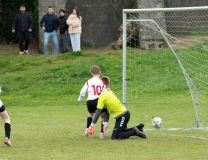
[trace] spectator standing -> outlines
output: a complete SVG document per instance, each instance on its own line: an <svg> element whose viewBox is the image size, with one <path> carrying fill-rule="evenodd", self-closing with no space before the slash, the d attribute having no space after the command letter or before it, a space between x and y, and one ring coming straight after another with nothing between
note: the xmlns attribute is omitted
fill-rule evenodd
<svg viewBox="0 0 208 160"><path fill-rule="evenodd" d="M28 47L29 47L30 39L30 33L32 32L33 26L33 20L31 16L27 11L26 13L26 7L23 5L21 5L20 8L20 12L15 15L12 26L12 33L15 33L17 30L17 35L18 39L20 52L19 51L19 56L22 56L25 52L25 54L29 54Z"/></svg>
<svg viewBox="0 0 208 160"><path fill-rule="evenodd" d="M69 31L70 37L70 38L72 46L73 52L76 52L81 51L80 44L81 42L80 41L82 29L81 25L82 19L82 18L79 14L78 10L77 9L73 9L73 10L72 14L68 17L67 22L67 23L69 26L68 33Z"/></svg>
<svg viewBox="0 0 208 160"><path fill-rule="evenodd" d="M45 14L42 18L40 22L40 26L44 32L44 54L47 55L48 53L48 46L49 38L51 37L53 39L54 47L54 54L58 54L58 47L57 32L56 34L57 28L57 17L54 13L53 8L52 6L48 6L47 13L48 14Z"/></svg>
<svg viewBox="0 0 208 160"><path fill-rule="evenodd" d="M59 46L61 53L69 52L68 51L68 25L66 23L67 18L65 14L66 12L65 10L61 9L59 12L60 17L59 15L57 23L58 25L58 34L59 32L58 40Z"/></svg>

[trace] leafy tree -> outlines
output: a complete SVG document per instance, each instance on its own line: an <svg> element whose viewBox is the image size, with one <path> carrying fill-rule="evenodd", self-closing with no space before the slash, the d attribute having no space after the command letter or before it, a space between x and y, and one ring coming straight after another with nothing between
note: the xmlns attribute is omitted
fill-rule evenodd
<svg viewBox="0 0 208 160"><path fill-rule="evenodd" d="M15 34L12 34L11 30L13 19L16 13L18 13L20 5L24 5L26 6L26 10L32 15L34 22L34 28L32 33L32 37L37 38L38 34L38 0L17 0L19 1L13 0L0 0L0 43L4 42L5 43L11 42L15 43L17 41L16 36Z"/></svg>

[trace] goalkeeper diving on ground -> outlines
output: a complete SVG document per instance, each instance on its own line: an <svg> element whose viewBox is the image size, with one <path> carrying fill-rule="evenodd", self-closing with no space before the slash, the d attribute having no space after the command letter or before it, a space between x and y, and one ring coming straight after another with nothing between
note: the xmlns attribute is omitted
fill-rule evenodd
<svg viewBox="0 0 208 160"><path fill-rule="evenodd" d="M105 115L104 133L105 131L105 127L109 124L107 124L109 117L109 115L114 117L116 120L114 128L112 134L111 139L114 140L122 139L126 139L132 136L138 136L138 137L146 139L146 135L143 132L144 123L140 123L139 125L132 128L127 128L127 125L129 121L130 117L130 112L122 104L115 94L110 90L110 79L107 77L105 76L101 78L101 80L103 80L106 86L105 90L100 94L98 101L97 109L95 113L94 117L90 126L88 129L89 132L92 136L94 133L94 127L103 109L106 108L108 112L106 113L109 113Z"/></svg>

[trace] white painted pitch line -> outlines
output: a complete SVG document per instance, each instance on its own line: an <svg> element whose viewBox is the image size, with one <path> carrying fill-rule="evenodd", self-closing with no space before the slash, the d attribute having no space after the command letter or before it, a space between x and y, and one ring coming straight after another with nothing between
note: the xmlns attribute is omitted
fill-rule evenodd
<svg viewBox="0 0 208 160"><path fill-rule="evenodd" d="M208 128L206 127L202 127L204 128L159 128L161 129L152 128L144 129L144 131L152 131L161 130L176 131L181 130L183 131L190 130L188 131L193 130L203 130L201 131L205 130L203 131L208 131ZM163 133L161 134L170 136L181 137L190 138L204 140L208 140L208 138L200 137L192 135L193 136L185 136L181 135L169 134Z"/></svg>
<svg viewBox="0 0 208 160"><path fill-rule="evenodd" d="M166 130L173 131L182 130L186 131L184 130L201 130L208 131L208 128L206 127L203 127L199 128L158 128L160 129L154 128L148 128L143 130L145 131L149 131L162 130Z"/></svg>
<svg viewBox="0 0 208 160"><path fill-rule="evenodd" d="M195 139L208 140L208 138L201 137L193 136L184 136L180 135L168 134L170 136L180 137L191 138Z"/></svg>

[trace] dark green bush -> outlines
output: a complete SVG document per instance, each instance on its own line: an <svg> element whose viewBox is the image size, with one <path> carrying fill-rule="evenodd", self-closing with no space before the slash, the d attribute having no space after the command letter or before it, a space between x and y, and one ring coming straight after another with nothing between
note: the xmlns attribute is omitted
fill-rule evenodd
<svg viewBox="0 0 208 160"><path fill-rule="evenodd" d="M12 34L11 30L13 19L16 13L18 13L20 5L24 5L26 6L26 10L30 13L33 18L34 22L34 28L32 34L33 39L38 37L38 0L17 0L19 1L13 0L0 0L0 43L7 43L11 42L13 43L17 42L16 35L14 34Z"/></svg>

